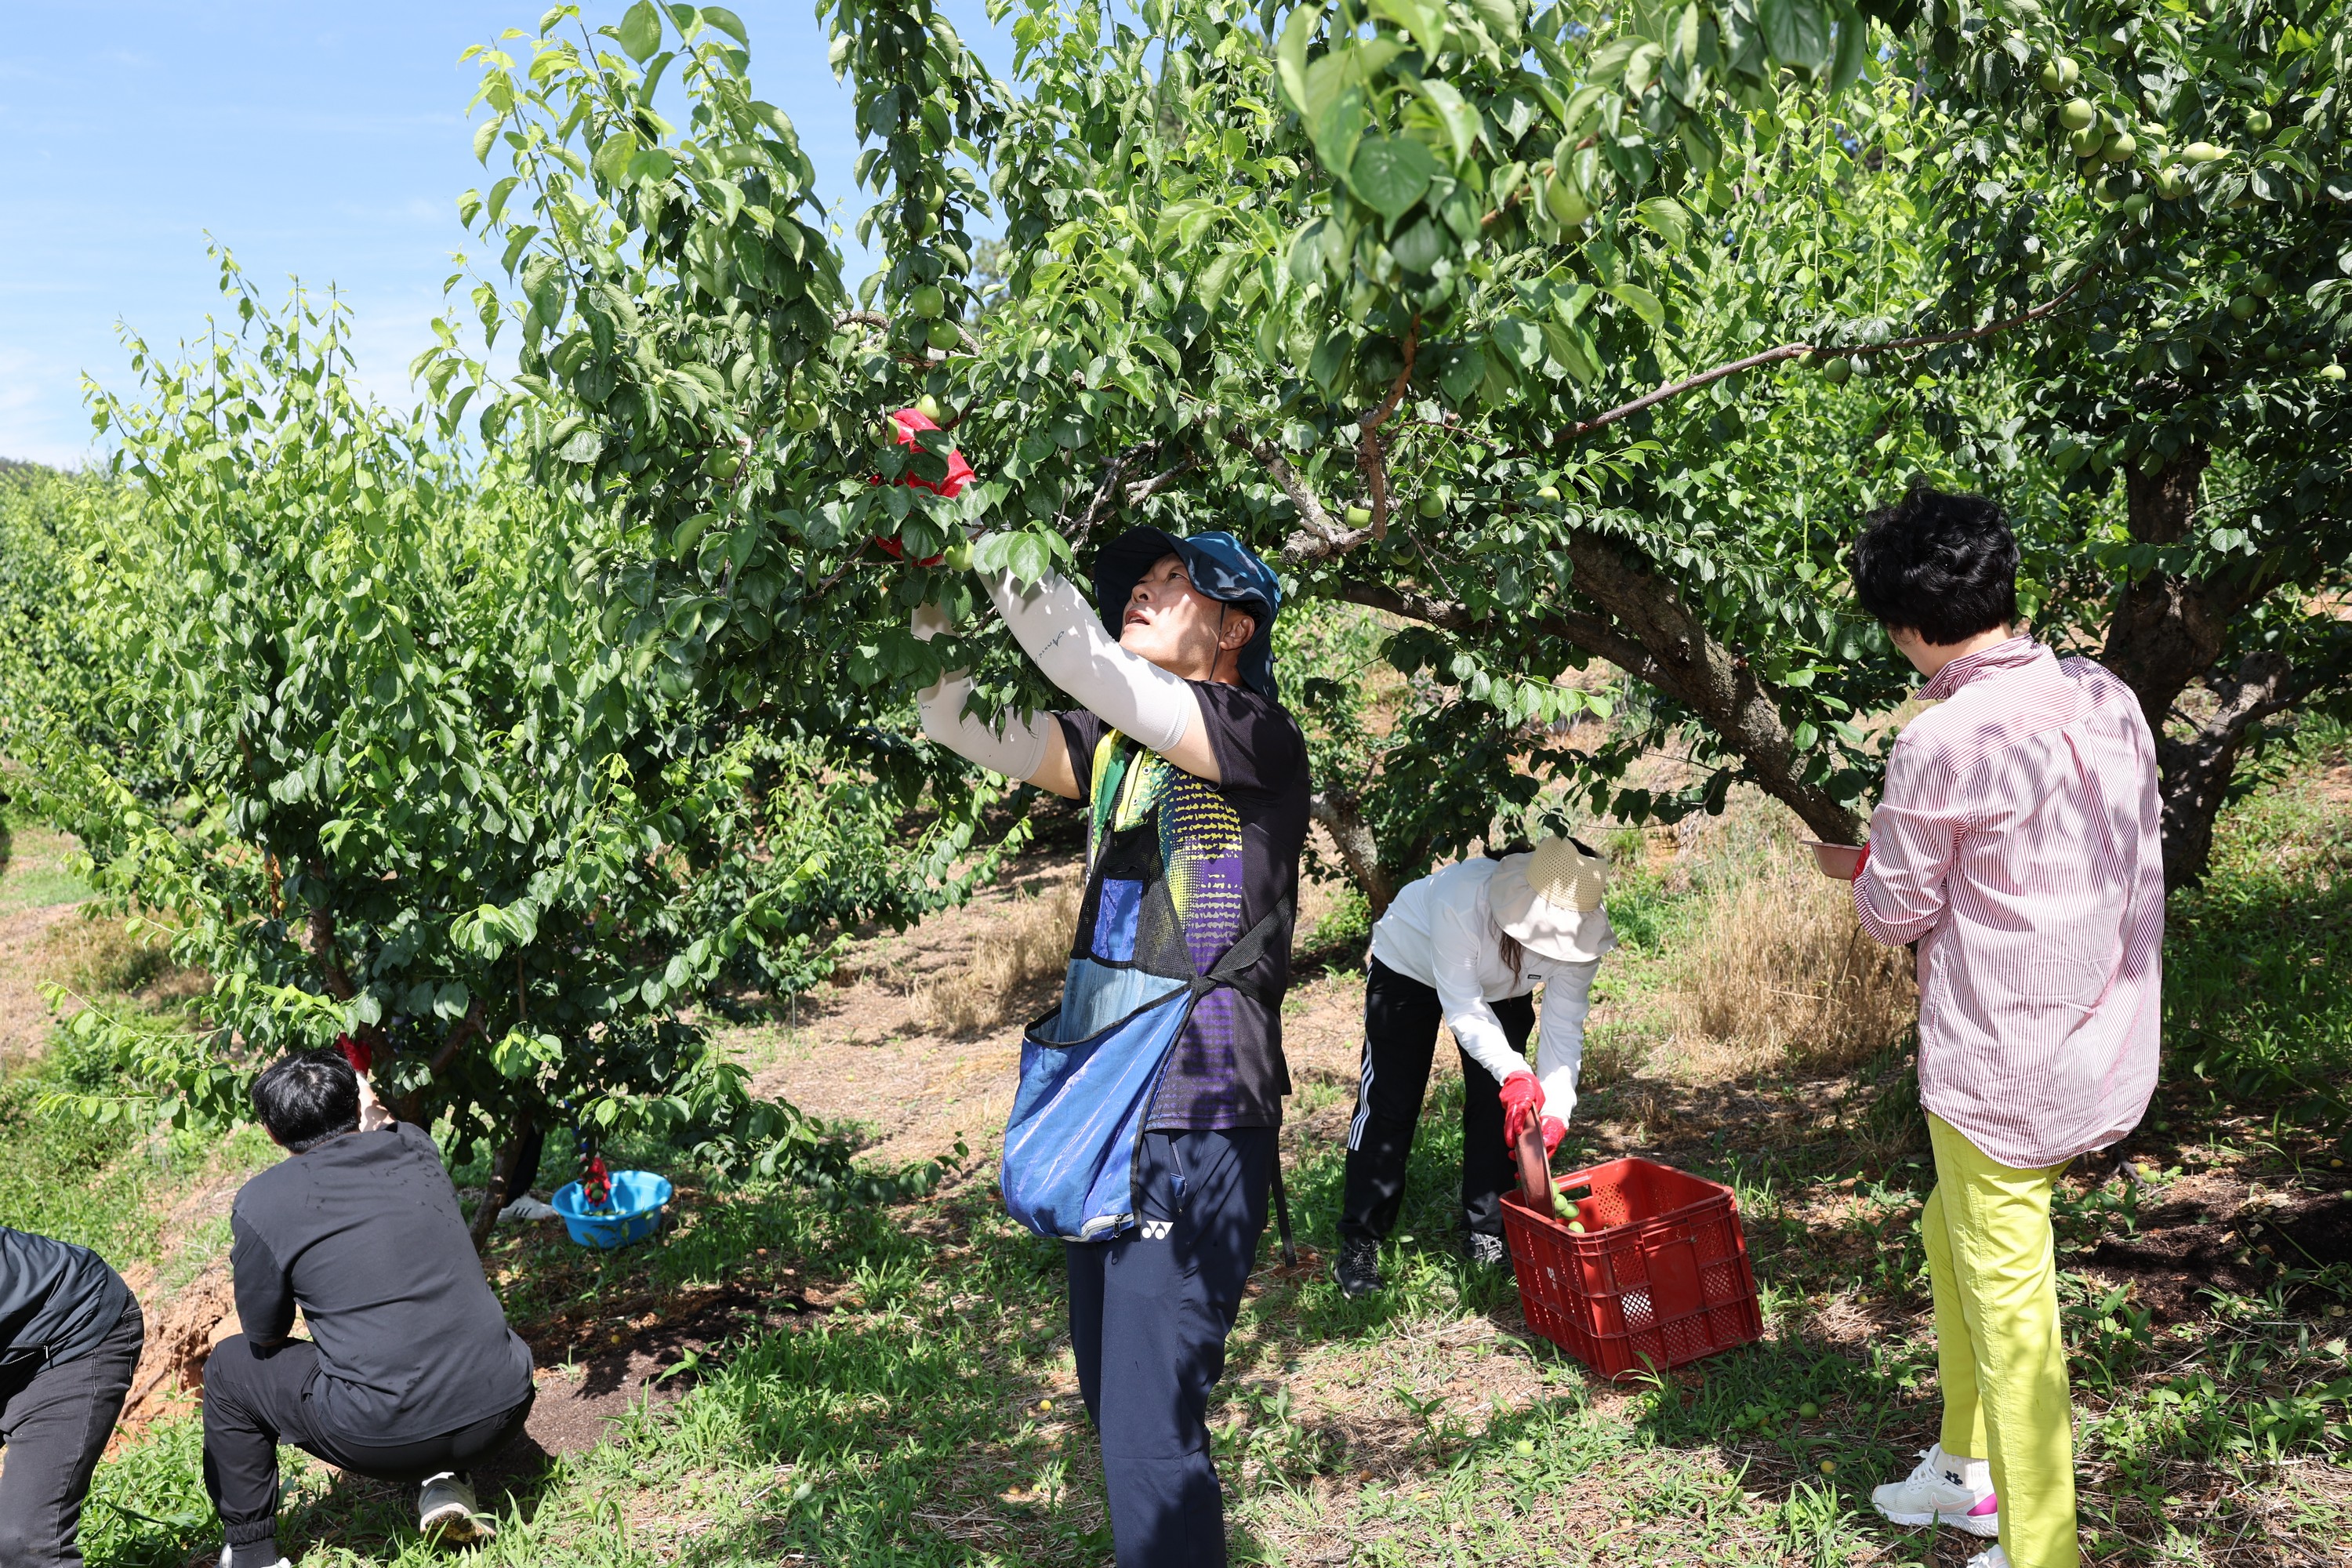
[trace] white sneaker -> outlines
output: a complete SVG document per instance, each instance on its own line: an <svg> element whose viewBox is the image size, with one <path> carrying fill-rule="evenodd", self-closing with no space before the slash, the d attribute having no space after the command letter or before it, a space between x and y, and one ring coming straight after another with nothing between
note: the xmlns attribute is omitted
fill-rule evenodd
<svg viewBox="0 0 2352 1568"><path fill-rule="evenodd" d="M1997 1544L1986 1551L1974 1555L1969 1560L1968 1568L2011 1568L2003 1547Z"/></svg>
<svg viewBox="0 0 2352 1568"><path fill-rule="evenodd" d="M421 1532L430 1542L441 1545L465 1545L488 1542L496 1533L495 1522L478 1510L475 1493L468 1480L454 1472L445 1472L427 1479L422 1485L419 1505Z"/></svg>
<svg viewBox="0 0 2352 1568"><path fill-rule="evenodd" d="M1891 1522L1909 1526L1948 1524L1981 1537L1998 1536L1998 1501L1990 1483L1988 1462L1948 1456L1937 1444L1922 1452L1920 1463L1905 1481L1878 1486L1871 1495L1874 1507ZM2005 1558L1997 1563L1973 1563L1970 1568L2007 1568Z"/></svg>
<svg viewBox="0 0 2352 1568"><path fill-rule="evenodd" d="M246 1564L244 1568L294 1568L290 1562L280 1555L274 1564L262 1565L257 1563ZM233 1548L225 1543L219 1561L218 1568L232 1568ZM2004 1563L2000 1568L2007 1568Z"/></svg>

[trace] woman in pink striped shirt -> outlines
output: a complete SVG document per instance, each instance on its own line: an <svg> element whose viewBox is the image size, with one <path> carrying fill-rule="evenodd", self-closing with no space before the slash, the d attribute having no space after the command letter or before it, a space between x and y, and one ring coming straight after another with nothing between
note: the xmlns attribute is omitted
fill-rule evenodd
<svg viewBox="0 0 2352 1568"><path fill-rule="evenodd" d="M1885 789L1853 879L1853 902L1865 930L1883 943L1917 942L1920 998L1918 1070L1938 1178L1922 1214L1945 1405L1941 1433L1909 1479L1875 1489L1874 1506L1898 1524L1949 1524L2000 1542L1970 1560L1970 1568L2072 1568L2078 1562L2069 1402L2049 1213L2053 1181L2074 1157L2121 1139L2142 1117L2157 1079L2164 896L2154 742L2133 692L2097 663L2054 654L2015 628L2017 544L1996 503L1916 488L1872 519L1853 552L1857 599L1927 681L1920 695L1936 704L1906 725L1889 755Z"/></svg>

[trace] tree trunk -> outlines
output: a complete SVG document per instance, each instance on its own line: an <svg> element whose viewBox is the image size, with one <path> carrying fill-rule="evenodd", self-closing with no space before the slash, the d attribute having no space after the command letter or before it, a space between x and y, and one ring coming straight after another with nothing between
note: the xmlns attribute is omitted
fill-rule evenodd
<svg viewBox="0 0 2352 1568"><path fill-rule="evenodd" d="M486 1246L499 1212L527 1185L532 1173L520 1169L527 1152L542 1148L542 1141L537 1134L535 1115L527 1110L519 1115L508 1139L493 1157L484 1196L470 1226L471 1237L478 1254Z"/></svg>
<svg viewBox="0 0 2352 1568"><path fill-rule="evenodd" d="M1362 820L1359 795L1343 786L1331 784L1317 791L1310 798L1310 816L1326 829L1344 867L1366 897L1372 919L1378 920L1393 900L1395 890L1381 861L1377 843L1369 826Z"/></svg>
<svg viewBox="0 0 2352 1568"><path fill-rule="evenodd" d="M2158 765L2166 885L2173 889L2201 881L2208 868L2216 817L2252 726L2286 705L2292 672L2284 658L2268 652L2251 653L2231 674L2215 669L2234 616L2260 593L2259 583L2189 579L2154 571L2121 587L2100 660L2133 689L2155 740ZM2185 539L2196 523L2210 450L2192 446L2153 474L2126 472L2128 529L2135 542L2167 546ZM2213 697L2209 712L2184 709L2182 696L2200 683Z"/></svg>

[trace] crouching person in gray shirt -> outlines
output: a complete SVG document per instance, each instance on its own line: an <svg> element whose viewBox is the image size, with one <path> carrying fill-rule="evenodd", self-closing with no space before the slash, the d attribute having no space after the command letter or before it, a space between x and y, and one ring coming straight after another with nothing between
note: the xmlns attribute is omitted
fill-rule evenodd
<svg viewBox="0 0 2352 1568"><path fill-rule="evenodd" d="M9 1568L79 1568L84 1561L77 1543L83 1502L101 1453L115 1428L143 1343L143 1319L136 1301L115 1270L87 1247L0 1226L0 1564Z"/></svg>
<svg viewBox="0 0 2352 1568"><path fill-rule="evenodd" d="M205 1363L204 1481L226 1528L222 1568L272 1568L282 1561L276 1542L278 1443L291 1444L344 1470L392 1482L421 1483L420 1530L446 1544L486 1539L492 1526L478 1510L467 1471L520 1434L533 1400L531 1353L509 1327L471 1245L456 1193L431 1137L405 1122L362 1132L358 1074L333 1050L292 1054L267 1069L255 1083L252 1101L266 1130L292 1156L246 1183L232 1209L234 1289L243 1332L223 1341ZM298 1305L310 1338L289 1338Z"/></svg>

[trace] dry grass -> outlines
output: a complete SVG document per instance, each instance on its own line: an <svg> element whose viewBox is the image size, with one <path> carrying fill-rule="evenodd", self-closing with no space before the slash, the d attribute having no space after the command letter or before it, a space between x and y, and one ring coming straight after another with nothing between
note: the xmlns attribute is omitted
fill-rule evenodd
<svg viewBox="0 0 2352 1568"><path fill-rule="evenodd" d="M1066 880L1036 894L1012 900L1004 914L976 940L967 966L961 973L935 973L916 980L908 994L910 1020L916 1027L932 1035L962 1036L1002 1023L1021 994L1034 982L1063 973L1080 900L1080 885Z"/></svg>
<svg viewBox="0 0 2352 1568"><path fill-rule="evenodd" d="M85 995L135 994L152 1002L173 1001L205 994L210 985L203 972L182 967L172 959L169 936L152 924L87 914L56 923L44 937L39 968L44 974Z"/></svg>
<svg viewBox="0 0 2352 1568"><path fill-rule="evenodd" d="M1717 887L1702 917L1693 922L1694 941L1667 988L1666 1001L1678 1051L1701 1078L1728 1078L1770 1069L1828 1075L1849 1070L1883 1050L1916 1017L1916 993L1908 952L1878 945L1861 930L1852 911L1844 885L1822 879L1793 847L1783 843L1769 847L1749 873Z"/></svg>

